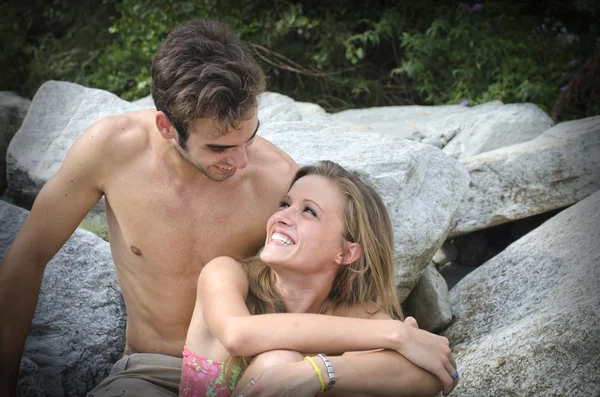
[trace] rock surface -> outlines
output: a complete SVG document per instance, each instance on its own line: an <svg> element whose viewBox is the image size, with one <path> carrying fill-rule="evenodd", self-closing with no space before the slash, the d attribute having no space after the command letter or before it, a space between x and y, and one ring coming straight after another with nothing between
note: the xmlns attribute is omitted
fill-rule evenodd
<svg viewBox="0 0 600 397"><path fill-rule="evenodd" d="M348 110L330 115L331 120L340 123L350 123L368 126L375 131L402 137L427 143L443 149L449 155L460 159L491 150L531 140L553 125L551 118L533 104L503 104L499 100L470 108L456 105L434 106L391 106Z"/></svg>
<svg viewBox="0 0 600 397"><path fill-rule="evenodd" d="M272 92L265 92L259 96L258 117L263 125L267 122L298 121L302 120L302 116L294 100L287 96Z"/></svg>
<svg viewBox="0 0 600 397"><path fill-rule="evenodd" d="M534 104L530 103L523 104L508 104L496 107L486 106L481 107L477 106L473 108L480 110L463 121L461 131L442 149L445 153L455 158L462 159L503 147L509 146L528 141L540 135L554 124L551 118Z"/></svg>
<svg viewBox="0 0 600 397"><path fill-rule="evenodd" d="M365 139L365 132L358 127L349 129L339 125L302 122L268 123L261 130L261 135L286 152L301 165L324 159L335 161L347 168L359 171L366 180L373 184L387 206L392 220L395 237L397 280L399 284L400 299L404 300L417 282L418 278L444 240L457 203L462 197L468 183L467 173L458 162L434 147L389 135L370 133L369 139Z"/></svg>
<svg viewBox="0 0 600 397"><path fill-rule="evenodd" d="M9 143L21 125L28 111L31 101L21 97L12 92L6 91L0 91L0 196L6 188L6 154Z"/></svg>
<svg viewBox="0 0 600 397"><path fill-rule="evenodd" d="M450 236L459 235L571 205L600 189L600 115L579 120L564 122L553 127L531 141L487 152L461 161L469 171L471 178L470 186L455 215Z"/></svg>
<svg viewBox="0 0 600 397"><path fill-rule="evenodd" d="M19 376L18 396L82 396L107 375L113 363L122 355L124 347L125 309L116 277L108 243L87 231L77 230L65 245L49 263L46 268L36 311L26 343ZM2 259L27 216L27 211L0 200L0 261Z"/></svg>
<svg viewBox="0 0 600 397"><path fill-rule="evenodd" d="M6 155L8 185L6 193L9 198L25 207L30 207L42 186L59 168L72 144L84 131L101 118L146 109L147 105L142 102L136 104L125 101L113 94L103 90L87 88L73 83L66 82L48 81L39 88L33 99L28 113L20 128L11 141ZM99 235L106 237L107 233L104 211L104 198L93 209L82 224Z"/></svg>
<svg viewBox="0 0 600 397"><path fill-rule="evenodd" d="M456 320L444 334L450 339L462 379L452 394L456 397L489 395L502 396L600 396L600 295L598 291L600 276L600 191L560 213L514 243L498 255L469 274L450 291L450 298Z"/></svg>
<svg viewBox="0 0 600 397"><path fill-rule="evenodd" d="M452 310L448 293L448 288L446 282L435 267L435 263L431 262L424 270L416 285L405 302L408 314L414 317L417 321L419 328L434 332L444 329L449 325L452 319Z"/></svg>

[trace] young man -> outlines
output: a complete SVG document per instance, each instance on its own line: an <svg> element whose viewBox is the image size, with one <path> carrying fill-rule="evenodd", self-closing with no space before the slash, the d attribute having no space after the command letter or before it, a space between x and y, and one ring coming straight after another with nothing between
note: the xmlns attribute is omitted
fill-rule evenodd
<svg viewBox="0 0 600 397"><path fill-rule="evenodd" d="M181 355L195 300L197 278L204 264L218 256L244 257L255 254L264 242L266 221L277 208L297 167L293 160L273 145L258 136L257 97L264 89L264 75L245 44L233 33L215 21L195 20L181 25L169 35L157 53L152 66L152 93L157 110L149 110L100 120L81 135L73 145L59 170L40 191L28 217L5 257L0 270L0 395L13 395L23 346L35 309L45 266L67 240L87 213L101 197L105 196L111 249L128 314L125 357L112 369L125 371L130 377L104 381L91 395L114 389L147 395L176 395L181 369ZM398 354L379 355L381 369L399 362L399 368L415 367ZM340 383L349 378L341 367L338 375ZM364 370L379 377L377 367ZM416 369L414 373L432 377L425 371ZM265 376L262 381L267 389L270 379Z"/></svg>

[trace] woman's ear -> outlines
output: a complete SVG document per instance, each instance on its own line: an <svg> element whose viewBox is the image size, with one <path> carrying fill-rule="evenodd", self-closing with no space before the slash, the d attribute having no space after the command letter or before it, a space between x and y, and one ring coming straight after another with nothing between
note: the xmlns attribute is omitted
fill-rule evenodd
<svg viewBox="0 0 600 397"><path fill-rule="evenodd" d="M336 263L340 265L348 265L356 261L360 257L362 250L361 246L357 243L355 243L344 241L345 249L336 256Z"/></svg>
<svg viewBox="0 0 600 397"><path fill-rule="evenodd" d="M173 126L169 121L164 112L160 111L157 111L155 118L156 125L161 135L165 139L171 139L176 138L176 133Z"/></svg>

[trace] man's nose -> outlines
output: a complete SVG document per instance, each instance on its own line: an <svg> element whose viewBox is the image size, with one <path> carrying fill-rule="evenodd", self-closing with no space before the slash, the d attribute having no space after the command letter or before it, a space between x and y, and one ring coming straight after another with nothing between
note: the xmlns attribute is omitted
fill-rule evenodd
<svg viewBox="0 0 600 397"><path fill-rule="evenodd" d="M245 168L246 167L248 163L248 159L246 149L245 147L241 147L239 148L235 148L235 150L231 152L231 155L228 160L228 163L236 168L241 169Z"/></svg>

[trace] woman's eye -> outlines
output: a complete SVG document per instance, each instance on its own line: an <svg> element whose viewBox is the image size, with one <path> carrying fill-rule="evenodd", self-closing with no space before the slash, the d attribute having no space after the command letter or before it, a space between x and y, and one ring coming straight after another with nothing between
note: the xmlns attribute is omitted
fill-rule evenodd
<svg viewBox="0 0 600 397"><path fill-rule="evenodd" d="M286 202L282 201L281 203L280 201L280 208L285 208L289 207L289 204Z"/></svg>
<svg viewBox="0 0 600 397"><path fill-rule="evenodd" d="M307 212L312 215L312 216L317 217L317 216L316 212L309 207L305 207L304 211Z"/></svg>

